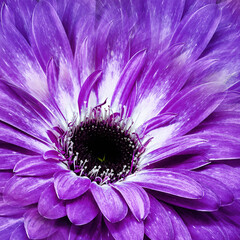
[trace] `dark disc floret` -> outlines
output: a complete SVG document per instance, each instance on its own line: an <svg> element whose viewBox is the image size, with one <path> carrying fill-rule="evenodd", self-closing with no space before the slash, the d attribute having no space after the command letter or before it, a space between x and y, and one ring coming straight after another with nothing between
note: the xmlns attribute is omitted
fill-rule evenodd
<svg viewBox="0 0 240 240"><path fill-rule="evenodd" d="M71 145L71 160L68 164L70 169L80 176L86 176L93 180L103 183L104 182L114 182L124 178L135 171L141 150L141 145L136 134L130 131L131 127L126 127L128 126L119 115L116 116L112 115L107 118L103 118L98 116L93 116L82 121L78 125L74 130L70 139Z"/></svg>

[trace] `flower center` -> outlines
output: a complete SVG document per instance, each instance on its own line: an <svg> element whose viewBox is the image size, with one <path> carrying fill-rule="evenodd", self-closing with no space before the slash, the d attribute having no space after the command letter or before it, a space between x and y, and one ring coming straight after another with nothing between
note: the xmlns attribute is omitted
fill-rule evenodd
<svg viewBox="0 0 240 240"><path fill-rule="evenodd" d="M91 110L91 114L84 118L72 132L70 139L71 146L68 152L68 158L71 154L71 159L68 163L69 168L77 174L81 176L88 176L90 179L99 183L114 182L124 178L128 175L136 170L137 163L143 147L138 139L137 134L131 132L131 125L129 126L128 121L125 121L121 118L119 113L111 114L104 114L101 112L101 108Z"/></svg>

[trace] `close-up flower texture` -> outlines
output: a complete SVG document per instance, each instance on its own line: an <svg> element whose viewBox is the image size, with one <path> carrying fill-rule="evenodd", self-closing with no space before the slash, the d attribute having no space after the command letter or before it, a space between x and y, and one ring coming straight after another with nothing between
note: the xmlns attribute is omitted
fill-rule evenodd
<svg viewBox="0 0 240 240"><path fill-rule="evenodd" d="M0 240L26 240L30 239L61 240L233 240L240 239L240 34L240 1L235 0L1 0L0 28Z"/></svg>

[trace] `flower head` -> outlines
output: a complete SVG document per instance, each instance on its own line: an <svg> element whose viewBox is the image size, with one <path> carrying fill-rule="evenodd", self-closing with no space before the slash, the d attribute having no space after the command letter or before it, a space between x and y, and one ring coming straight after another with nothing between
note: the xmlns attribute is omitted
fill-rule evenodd
<svg viewBox="0 0 240 240"><path fill-rule="evenodd" d="M2 4L0 34L0 102L0 197L0 239L61 239L65 240L86 239L131 239L135 240L154 239L239 239L240 184L239 97L240 51L239 47L240 15L240 5L235 1L212 1L166 0L101 1L72 0L66 1L7 0Z"/></svg>

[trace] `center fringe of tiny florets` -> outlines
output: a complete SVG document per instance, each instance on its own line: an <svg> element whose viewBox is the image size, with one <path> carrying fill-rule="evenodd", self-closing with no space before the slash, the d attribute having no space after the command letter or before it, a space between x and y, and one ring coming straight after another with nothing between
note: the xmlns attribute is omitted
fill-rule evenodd
<svg viewBox="0 0 240 240"><path fill-rule="evenodd" d="M103 109L99 106L87 111L76 126L71 128L67 135L68 148L66 152L68 161L67 164L70 169L80 176L86 176L92 180L101 184L106 183L111 183L123 179L131 173L135 172L139 158L144 149L139 139L137 134L132 131L133 122L128 117L126 120L122 117L123 113L112 113L110 109Z"/></svg>

